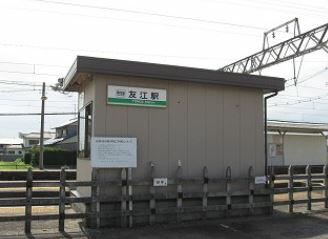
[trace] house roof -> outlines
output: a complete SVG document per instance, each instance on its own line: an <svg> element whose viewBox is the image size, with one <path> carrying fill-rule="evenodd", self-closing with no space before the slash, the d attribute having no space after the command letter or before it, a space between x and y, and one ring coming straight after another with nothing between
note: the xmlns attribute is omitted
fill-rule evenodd
<svg viewBox="0 0 328 239"><path fill-rule="evenodd" d="M69 138L65 139L62 141L57 144L67 144L78 143L78 138L76 134L75 136L73 136Z"/></svg>
<svg viewBox="0 0 328 239"><path fill-rule="evenodd" d="M22 149L23 148L22 144L13 144L12 145L8 145L7 144L6 149Z"/></svg>
<svg viewBox="0 0 328 239"><path fill-rule="evenodd" d="M57 143L63 140L65 138L51 138L53 139L49 139L44 141L44 145L52 145Z"/></svg>
<svg viewBox="0 0 328 239"><path fill-rule="evenodd" d="M0 138L0 144L10 145L15 144L21 144L23 143L22 139L18 138Z"/></svg>
<svg viewBox="0 0 328 239"><path fill-rule="evenodd" d="M77 125L78 122L76 121L78 121L77 118L73 118L75 119L71 119L59 125L52 128L53 129L61 128L67 126L67 125L71 125L72 124Z"/></svg>
<svg viewBox="0 0 328 239"><path fill-rule="evenodd" d="M40 132L32 132L28 133L19 133L19 137L21 138L32 139L39 139L40 137ZM49 139L55 137L55 133L53 132L44 132L44 139Z"/></svg>
<svg viewBox="0 0 328 239"><path fill-rule="evenodd" d="M284 90L284 79L280 78L246 74L224 72L216 70L196 68L180 66L130 61L111 59L98 58L82 56L78 56L69 70L63 82L63 89L67 91L78 91L82 82L90 78L91 74L104 74L124 76L130 76L157 79L184 81L219 84L224 85L258 88L265 90L267 92L274 92Z"/></svg>
<svg viewBox="0 0 328 239"><path fill-rule="evenodd" d="M299 133L319 133L328 132L328 124L322 123L301 122L283 121L268 121L268 131L283 131Z"/></svg>
<svg viewBox="0 0 328 239"><path fill-rule="evenodd" d="M73 136L69 138L65 139L66 138L57 138L51 139L44 141L44 145L45 145L66 144L77 143L78 141L77 135Z"/></svg>

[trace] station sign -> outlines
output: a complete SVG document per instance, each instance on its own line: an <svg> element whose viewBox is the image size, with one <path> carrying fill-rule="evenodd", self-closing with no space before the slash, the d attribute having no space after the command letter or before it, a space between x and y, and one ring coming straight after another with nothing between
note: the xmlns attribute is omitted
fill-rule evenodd
<svg viewBox="0 0 328 239"><path fill-rule="evenodd" d="M97 168L137 168L137 138L110 137L91 137L91 166Z"/></svg>
<svg viewBox="0 0 328 239"><path fill-rule="evenodd" d="M148 88L132 87L112 85L108 85L107 96L107 104L124 105L140 106L155 107L167 107L166 93L166 89L156 89Z"/></svg>

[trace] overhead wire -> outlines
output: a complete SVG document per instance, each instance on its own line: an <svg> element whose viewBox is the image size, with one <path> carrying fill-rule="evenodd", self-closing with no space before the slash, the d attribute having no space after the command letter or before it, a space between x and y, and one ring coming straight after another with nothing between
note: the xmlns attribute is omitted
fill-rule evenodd
<svg viewBox="0 0 328 239"><path fill-rule="evenodd" d="M226 4L240 6L249 7L247 8L252 8L256 7L257 8L268 9L268 5L270 6L269 10L279 10L279 12L283 12L288 13L289 16L291 13L291 11L295 12L295 13L303 11L302 15L313 16L320 16L324 17L326 16L324 12L318 12L314 10L314 11L305 12L305 11L300 9L295 11L296 8L292 7L285 8L287 7L280 4L277 4L276 2L273 4L266 3L264 4L254 4L253 1L234 1L236 2L230 1L225 1L222 3ZM319 14L323 14L324 15L319 15Z"/></svg>
<svg viewBox="0 0 328 239"><path fill-rule="evenodd" d="M107 10L112 11L129 13L143 15L154 16L158 17L176 19L194 21L206 23L217 24L225 25L233 27L237 27L253 29L258 30L266 30L262 27L254 26L241 24L225 22L221 21L204 19L200 18L189 17L181 16L170 15L161 13L157 13L144 11L134 10L128 9L118 8L103 6L99 6L88 4L84 4L68 2L64 2L51 0L26 0L29 1L47 3L59 5L71 6L76 7L103 10Z"/></svg>
<svg viewBox="0 0 328 239"><path fill-rule="evenodd" d="M102 50L92 49L88 50L88 49L77 48L75 49L63 47L48 46L44 46L28 44L24 44L6 43L0 43L0 45L7 47L21 47L39 49L45 50L66 51L77 53L75 52L87 52L98 53L115 54L132 55L150 57L161 57L172 58L191 59L195 59L218 60L222 60L222 58L212 57L192 56L185 56L173 55L155 54L135 53L131 52L119 51L112 51Z"/></svg>

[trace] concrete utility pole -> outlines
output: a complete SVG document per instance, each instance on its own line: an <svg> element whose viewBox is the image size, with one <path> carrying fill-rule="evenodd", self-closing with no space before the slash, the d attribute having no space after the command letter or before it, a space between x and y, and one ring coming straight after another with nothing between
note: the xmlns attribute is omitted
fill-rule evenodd
<svg viewBox="0 0 328 239"><path fill-rule="evenodd" d="M45 95L45 84L43 81L42 90L42 94L41 101L42 99L41 110L41 122L40 139L40 143L39 164L39 168L42 169L43 169L43 154L44 148L43 150L44 143L43 145L44 137L44 116L45 100L48 98Z"/></svg>

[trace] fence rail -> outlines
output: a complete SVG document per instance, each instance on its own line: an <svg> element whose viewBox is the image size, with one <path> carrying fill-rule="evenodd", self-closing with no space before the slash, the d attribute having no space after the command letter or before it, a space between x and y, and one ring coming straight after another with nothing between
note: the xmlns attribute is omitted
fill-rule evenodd
<svg viewBox="0 0 328 239"><path fill-rule="evenodd" d="M321 202L325 202L325 208L328 208L328 166L326 165L321 167L322 170L318 170L318 166L316 166L316 172L317 173L313 174L312 166L310 165L305 166L305 173L295 174L296 169L297 165L296 167L291 165L288 169L287 175L274 175L274 167L271 167L270 179L273 183L273 185L277 182L284 183L282 182L287 182L287 187L280 188L274 187L272 189L274 194L288 193L288 200L284 200L276 201L272 204L275 206L282 205L289 205L289 212L294 212L294 205L301 204L307 204L307 210L312 210L312 203ZM324 196L320 198L312 198L312 191L324 191ZM306 192L306 199L294 199L294 193L298 193L301 192ZM295 186L295 183L302 184L305 186ZM317 186L312 184L317 183Z"/></svg>
<svg viewBox="0 0 328 239"><path fill-rule="evenodd" d="M33 180L33 172L30 167L27 172L26 181L0 182L0 188L25 188L26 193L25 198L0 198L0 207L19 206L25 206L25 215L15 216L1 216L0 221L25 221L25 232L30 233L32 220L58 220L58 228L62 233L65 228L65 219L89 218L93 229L101 226L101 220L109 218L119 219L121 227L132 227L135 223L135 216L146 216L150 225L156 223L157 217L161 215L175 215L176 221L183 221L183 214L196 212L201 214L201 218L206 219L210 212L223 212L225 216L229 217L234 209L247 209L250 215L254 214L256 208L268 208L272 210L272 206L289 205L289 211L293 212L295 204L306 204L308 210L312 210L312 203L323 201L328 208L328 167L324 166L322 173L312 173L311 166L307 166L305 174L295 174L293 165L288 168L288 174L275 174L272 166L265 186L259 187L255 184L254 171L252 167L248 168L248 177L236 179L232 177L232 171L229 166L226 170L224 178L209 178L207 166L202 169L202 177L196 178L183 178L181 164L177 169L175 178L167 178L167 186L173 190L162 192L154 185L154 178L155 166L150 164L150 176L148 180L139 181L132 178L132 169L122 169L120 180L100 181L97 177L97 169L92 169L92 176L90 181L83 181L67 180L65 168L61 169L59 181L39 181ZM58 197L33 198L33 187L59 187ZM75 188L78 187L91 187L91 196L85 197L79 197L69 196L65 193L67 188ZM33 215L32 206L47 206L53 205L58 206L58 214ZM65 213L65 204L82 203L90 205L89 209L82 213ZM101 197L100 190L103 186L120 188L120 195ZM101 203L115 203L120 205L117 209L105 212L100 210ZM175 206L169 207L159 207L161 200L175 201ZM306 192L306 199L295 200L293 195L298 192ZM283 193L288 194L288 200L274 201L275 196ZM312 191L324 191L324 196L320 198L312 198ZM140 194L135 193L137 187L148 187L148 193ZM185 185L197 185L199 191L187 191ZM148 203L148 208L141 208L135 205L140 201ZM223 190L213 190L210 185L223 185ZM242 183L247 186L241 189L233 188L236 183ZM195 205L188 204L189 199L197 199L199 203ZM262 201L256 200L256 196L265 196L269 199ZM223 203L213 203L213 199L221 198ZM236 201L232 198L243 196L244 201ZM295 186L295 183L301 183L305 186ZM286 184L286 187L281 187L281 184Z"/></svg>

